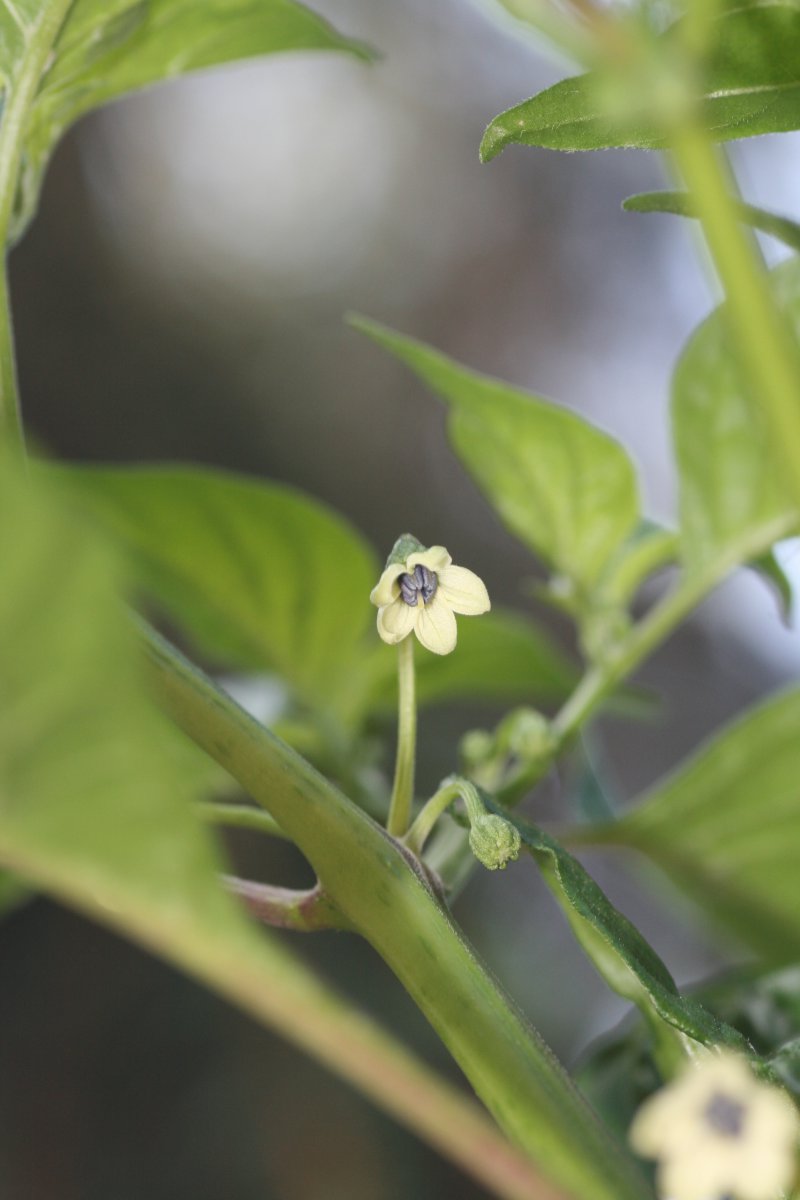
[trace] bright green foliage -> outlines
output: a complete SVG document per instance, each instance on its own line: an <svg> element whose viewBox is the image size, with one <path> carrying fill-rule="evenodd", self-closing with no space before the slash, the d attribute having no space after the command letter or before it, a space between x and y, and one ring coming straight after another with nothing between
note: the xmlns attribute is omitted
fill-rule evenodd
<svg viewBox="0 0 800 1200"><path fill-rule="evenodd" d="M637 524L638 498L634 468L621 446L578 416L547 401L464 368L421 343L392 332L372 322L359 319L354 324L405 363L448 403L448 430L455 449L509 529L556 570L583 590L592 590L612 554Z"/></svg>
<svg viewBox="0 0 800 1200"><path fill-rule="evenodd" d="M697 218L699 214L692 196L685 192L671 191L658 191L638 194L625 199L622 206L625 211L639 213L662 213ZM748 204L735 201L735 210L740 220L784 243L795 251L800 251L800 225L789 219Z"/></svg>
<svg viewBox="0 0 800 1200"><path fill-rule="evenodd" d="M289 487L198 468L171 467L123 469L68 468L57 471L125 552L141 591L157 600L192 635L204 652L232 666L277 673L309 708L350 729L357 729L371 709L396 702L396 653L377 638L369 594L381 571L378 559L357 532L340 515ZM495 612L460 622L458 653L444 657L418 652L418 700L422 704L464 698L557 700L574 684L574 671L530 620Z"/></svg>
<svg viewBox="0 0 800 1200"><path fill-rule="evenodd" d="M106 550L60 507L48 505L29 487L9 482L7 474L0 484L4 520L0 529L0 555L5 582L0 594L0 671L3 717L0 728L0 859L42 883L66 889L81 906L111 921L136 908L136 923L156 919L175 937L185 923L207 929L211 937L237 915L215 881L220 866L207 835L192 816L182 774L168 745L164 721L143 697L130 631L115 591L116 573Z"/></svg>
<svg viewBox="0 0 800 1200"><path fill-rule="evenodd" d="M64 12L50 38L51 55L41 71L24 127L25 150L15 233L19 236L32 213L41 178L55 144L67 128L82 115L133 90L203 68L271 53L295 50L349 50L366 58L364 48L341 37L321 18L293 0L78 0L70 6L59 0L6 0L0 11L0 69L12 87L28 56L41 57L38 27L52 13Z"/></svg>
<svg viewBox="0 0 800 1200"><path fill-rule="evenodd" d="M715 140L721 141L800 128L800 9L789 2L739 8L725 14L712 27L710 59L701 78L701 116ZM487 128L481 146L481 158L487 162L513 143L570 151L618 147L663 148L668 140L653 111L647 108L650 97L642 92L643 77L632 77L627 101L612 113L604 98L605 80L595 72L565 80L497 116ZM666 36L662 48L665 60L675 33Z"/></svg>
<svg viewBox="0 0 800 1200"><path fill-rule="evenodd" d="M722 555L728 557L730 569L748 556L747 544L758 529L775 528L773 541L793 531L793 507L778 470L761 408L739 370L725 306L721 306L697 329L678 362L673 379L673 426L681 486L680 503L683 560L689 570L701 572L708 561ZM796 330L800 330L800 261L794 259L770 273L775 294Z"/></svg>
<svg viewBox="0 0 800 1200"><path fill-rule="evenodd" d="M528 849L540 867L544 878L564 912L576 937L605 980L614 991L637 1005L649 1025L661 1060L673 1066L690 1050L687 1039L707 1045L722 1043L745 1049L747 1044L736 1032L717 1020L693 999L681 996L666 966L632 923L615 908L580 863L547 834L517 816L506 813L506 818L514 823L521 835L523 846Z"/></svg>
<svg viewBox="0 0 800 1200"><path fill-rule="evenodd" d="M649 792L638 806L617 823L600 826L586 835L586 839L635 847L659 864L684 891L726 924L764 958L784 962L800 956L800 907L798 903L798 863L800 859L800 737L800 691L794 690L778 696L752 710L724 730L665 781Z"/></svg>
<svg viewBox="0 0 800 1200"><path fill-rule="evenodd" d="M368 595L377 577L375 557L357 533L340 517L291 488L198 468L67 469L78 495L128 553L139 583L191 633L205 653L242 668L276 671L302 697L313 702L343 686L349 666L372 618Z"/></svg>

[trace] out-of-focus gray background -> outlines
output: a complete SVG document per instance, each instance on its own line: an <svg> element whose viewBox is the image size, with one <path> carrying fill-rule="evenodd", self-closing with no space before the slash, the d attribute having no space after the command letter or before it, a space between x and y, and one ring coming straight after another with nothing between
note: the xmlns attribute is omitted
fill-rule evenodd
<svg viewBox="0 0 800 1200"><path fill-rule="evenodd" d="M578 157L515 149L483 168L476 155L482 129L495 113L562 76L567 69L466 0L322 0L315 7L384 54L372 67L335 55L291 55L199 76L132 98L84 122L63 144L50 171L38 220L12 261L23 404L32 434L45 448L66 459L200 461L296 484L342 511L384 552L402 528L444 545L487 580L494 600L527 607L520 584L536 569L525 550L506 535L447 446L441 409L403 370L343 324L345 311L358 310L425 339L466 363L572 406L622 439L639 464L646 508L655 519L674 519L676 484L669 451L669 371L684 339L715 300L692 228L673 219L624 215L624 196L663 185L665 168L655 157L623 151ZM0 929L0 1192L4 1200L390 1200L484 1195L309 1061L207 994L119 940L42 900L11 916ZM731 581L640 674L665 697L661 723L602 725L604 757L621 803L636 794L731 714L797 673L797 634L782 628L764 585L744 576ZM530 866L518 865L500 877L475 877L457 910L471 937L566 1063L623 1012L579 954ZM618 904L647 932L682 982L705 976L735 951L718 951L698 915L660 884L643 890L638 865L599 855L589 863ZM363 946L344 936L326 935L292 944L455 1079L445 1053L386 971ZM787 137L736 147L734 156L747 198L790 213L800 211L800 142ZM431 787L452 762L452 745L468 716L437 712L423 721L422 785ZM289 883L301 869L272 849L240 840L232 847L255 875ZM558 783L550 779L534 802L534 815L558 814ZM558 625L552 634L569 647L568 630Z"/></svg>

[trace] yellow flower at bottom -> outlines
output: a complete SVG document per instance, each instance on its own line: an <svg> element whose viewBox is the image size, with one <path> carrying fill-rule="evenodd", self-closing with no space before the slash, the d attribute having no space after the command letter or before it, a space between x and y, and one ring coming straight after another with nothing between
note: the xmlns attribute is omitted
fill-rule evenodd
<svg viewBox="0 0 800 1200"><path fill-rule="evenodd" d="M783 1090L758 1081L745 1058L730 1051L706 1055L640 1106L629 1132L632 1146L641 1156L658 1159L657 1182L660 1195L668 1200L719 1200L729 1197L739 1200L779 1200L795 1176L799 1125L797 1109Z"/></svg>
<svg viewBox="0 0 800 1200"><path fill-rule="evenodd" d="M477 615L488 611L491 606L486 587L478 576L464 568L452 565L452 558L444 547L436 546L425 549L407 535L396 544L417 547L399 561L392 555L370 597L372 603L378 607L377 626L381 638L390 645L400 642L413 631L424 646L435 654L448 654L455 648L457 639L455 614Z"/></svg>

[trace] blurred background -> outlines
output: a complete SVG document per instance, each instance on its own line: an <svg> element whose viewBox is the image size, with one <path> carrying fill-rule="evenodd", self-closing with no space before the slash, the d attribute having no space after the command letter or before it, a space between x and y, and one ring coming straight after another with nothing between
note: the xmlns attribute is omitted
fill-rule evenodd
<svg viewBox="0 0 800 1200"><path fill-rule="evenodd" d="M446 445L442 409L402 369L343 323L347 310L360 311L430 342L466 364L572 406L622 440L637 462L648 515L670 523L677 509L668 420L669 374L681 344L716 300L694 231L686 222L621 213L625 196L664 185L664 164L636 151L570 156L515 148L484 168L476 155L483 128L494 114L568 73L489 9L459 0L320 0L314 7L382 53L371 67L342 56L297 53L194 77L124 101L80 124L62 145L49 172L38 220L12 258L12 279L23 405L32 436L49 452L66 460L200 462L295 484L349 516L383 555L403 528L447 548L487 580L494 601L529 609L522 585L538 568L503 530ZM0 1198L11 1200L392 1200L485 1195L307 1059L167 968L65 910L36 899L0 926ZM800 646L763 584L744 574L729 582L640 673L663 698L658 722L602 721L596 740L616 802L623 806L729 716L798 673ZM568 1065L624 1013L578 952L532 869L519 866L501 876L474 876L456 912L489 963ZM638 923L682 983L704 978L735 957L660 880L643 886L638 864L595 854L586 860L619 907ZM454 1079L458 1075L414 1008L370 951L344 934L290 939L294 947ZM745 198L791 215L800 212L800 141L788 136L733 147ZM421 787L432 787L450 767L460 731L498 714L439 710L422 721ZM243 871L272 882L305 881L306 871L289 853L239 835L230 848ZM529 811L544 822L563 817L559 780L549 779L533 798ZM561 646L570 650L570 630L539 612ZM787 570L800 569L800 555L787 546Z"/></svg>

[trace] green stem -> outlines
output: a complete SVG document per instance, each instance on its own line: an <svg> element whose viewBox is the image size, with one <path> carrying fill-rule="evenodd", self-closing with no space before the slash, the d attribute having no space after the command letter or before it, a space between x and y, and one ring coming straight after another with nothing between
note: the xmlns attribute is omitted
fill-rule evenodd
<svg viewBox="0 0 800 1200"><path fill-rule="evenodd" d="M287 836L278 823L264 809L242 804L226 804L211 802L204 802L197 805L198 813L211 824L235 828L246 828L270 836L286 839Z"/></svg>
<svg viewBox="0 0 800 1200"><path fill-rule="evenodd" d="M74 0L52 0L42 6L37 21L20 28L26 46L5 89L0 127L0 246L3 257L0 286L0 446L7 446L17 453L24 453L24 435L19 402L7 273L7 256L11 222L19 183L26 121L59 32Z"/></svg>
<svg viewBox="0 0 800 1200"><path fill-rule="evenodd" d="M684 576L679 586L653 607L619 644L613 657L591 669L584 677L554 719L551 728L559 749L571 739L610 692L644 660L686 617L709 592L734 568L766 551L777 541L796 532L797 518L784 516L749 531L715 559L707 562L702 570Z"/></svg>
<svg viewBox="0 0 800 1200"><path fill-rule="evenodd" d="M720 155L703 130L688 120L671 132L670 142L677 164L692 195L714 265L726 292L728 316L742 367L764 412L775 457L796 507L800 510L800 349L785 319L775 303L752 232L741 225Z"/></svg>
<svg viewBox="0 0 800 1200"><path fill-rule="evenodd" d="M24 433L19 400L12 322L8 286L8 276L7 267L4 263L0 273L0 447L6 448L13 454L24 457L25 449Z"/></svg>
<svg viewBox="0 0 800 1200"><path fill-rule="evenodd" d="M404 840L409 850L416 855L420 855L439 818L454 801L463 794L462 784L466 782L459 779L446 781L426 803L417 816Z"/></svg>
<svg viewBox="0 0 800 1200"><path fill-rule="evenodd" d="M398 739L394 781L386 829L392 836L403 837L408 829L413 801L415 773L417 716L415 689L414 638L409 636L398 644Z"/></svg>
<svg viewBox="0 0 800 1200"><path fill-rule="evenodd" d="M228 890L242 900L252 915L265 924L300 932L313 932L332 929L350 929L349 923L344 920L318 883L314 888L302 891L270 885L226 875L224 881Z"/></svg>
<svg viewBox="0 0 800 1200"><path fill-rule="evenodd" d="M582 1200L641 1200L651 1194L628 1157L599 1122L560 1064L491 978L420 873L413 857L305 762L250 717L151 630L145 633L153 683L162 706L191 738L221 764L256 801L263 804L302 850L335 906L385 959L448 1047L478 1093L513 1142L537 1160L550 1180Z"/></svg>

